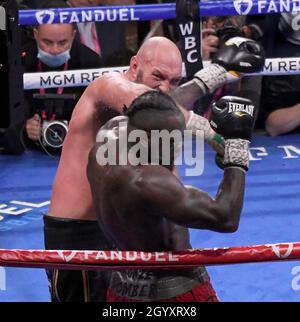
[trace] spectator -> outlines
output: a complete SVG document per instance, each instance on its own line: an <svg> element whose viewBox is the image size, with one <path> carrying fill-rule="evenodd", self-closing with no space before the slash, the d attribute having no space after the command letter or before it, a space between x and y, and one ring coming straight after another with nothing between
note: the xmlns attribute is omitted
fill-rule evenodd
<svg viewBox="0 0 300 322"><path fill-rule="evenodd" d="M24 51L24 66L25 72L45 72L57 70L68 70L101 67L101 62L98 55L88 48L75 41L76 30L72 24L54 24L50 25L41 25L34 28L34 41L28 43ZM25 132L28 139L35 142L39 141L41 136L41 119L34 103L33 96L34 93L51 93L60 94L71 93L76 94L78 99L84 90L84 87L67 88L59 87L61 88L49 89L31 90L25 92L26 100L29 112L29 117L26 122L25 128ZM71 116L72 108L75 106L76 100L73 106L69 106L67 111L63 111L61 116L53 112L56 116L68 120ZM47 117L53 117L47 114L51 112L46 110Z"/></svg>
<svg viewBox="0 0 300 322"><path fill-rule="evenodd" d="M217 51L219 47L223 45L230 38L238 36L244 36L243 29L243 18L234 16L225 16L219 17L214 16L203 19L202 24L202 54L203 60L210 60ZM222 86L216 91L210 95L208 95L200 100L195 108L195 112L208 118L209 118L212 104L218 100L222 95L238 95L253 99L249 93L242 85L243 83L249 81L244 79L239 81Z"/></svg>
<svg viewBox="0 0 300 322"><path fill-rule="evenodd" d="M227 16L217 17L213 16L203 20L202 27L202 56L204 60L210 59L220 46L227 40L233 37L238 36L243 36L242 25L242 18L235 16Z"/></svg>
<svg viewBox="0 0 300 322"><path fill-rule="evenodd" d="M300 127L300 75L284 75L280 76L269 76L263 77L262 85L261 108L261 112L259 116L259 120L264 126L268 134L274 136L299 131ZM269 15L262 17L252 17L250 23L258 33L262 34L262 42L266 50L267 57L271 58L280 57L299 57L300 46L299 13L281 13L283 14Z"/></svg>
<svg viewBox="0 0 300 322"><path fill-rule="evenodd" d="M114 22L106 22L96 23L92 22L82 23L77 23L77 28L76 41L78 41L92 50L99 56L101 57L103 62L107 61L111 55L118 51L119 53L122 48L126 51L125 22L120 22L116 21ZM25 5L29 8L34 8L38 9L47 8L80 7L94 7L108 4L108 1L102 0L42 0L38 1L34 0L23 0L21 5Z"/></svg>
<svg viewBox="0 0 300 322"><path fill-rule="evenodd" d="M88 47L101 56L104 62L108 59L110 55L121 49L126 47L124 23L116 21L114 22L106 22L96 23L92 22L88 23L77 23L78 32L77 36L81 43ZM105 1L101 0L70 0L66 2L72 7L93 7L102 5L106 3Z"/></svg>

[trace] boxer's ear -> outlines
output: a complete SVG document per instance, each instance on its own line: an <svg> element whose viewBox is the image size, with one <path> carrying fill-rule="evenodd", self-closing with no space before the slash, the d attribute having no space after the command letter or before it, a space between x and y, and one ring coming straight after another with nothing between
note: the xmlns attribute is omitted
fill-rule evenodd
<svg viewBox="0 0 300 322"><path fill-rule="evenodd" d="M136 56L133 56L130 61L130 68L132 75L135 81L137 79L138 69L138 65L139 67L138 61Z"/></svg>

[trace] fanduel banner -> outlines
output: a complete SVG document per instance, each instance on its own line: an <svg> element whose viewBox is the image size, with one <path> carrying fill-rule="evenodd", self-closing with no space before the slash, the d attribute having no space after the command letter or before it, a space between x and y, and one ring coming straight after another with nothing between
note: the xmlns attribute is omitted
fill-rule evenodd
<svg viewBox="0 0 300 322"><path fill-rule="evenodd" d="M107 21L111 22L120 21L135 21L142 20L136 16L135 10L132 8L120 7L122 8L110 8L112 7L104 8L98 7L96 8L87 9L85 8L56 9L36 10L21 10L20 12L21 16L19 21L21 25L32 25L47 24L62 23L66 23L93 22L91 21L100 22Z"/></svg>
<svg viewBox="0 0 300 322"><path fill-rule="evenodd" d="M70 8L39 10L19 10L19 25L32 25L56 23L70 23L98 21L126 21L176 19L176 7L175 3L168 3L164 4L143 5L127 6L107 6L88 8ZM286 12L300 12L300 0L223 0L219 1L215 0L210 1L199 4L202 16L246 15L250 14L266 14Z"/></svg>
<svg viewBox="0 0 300 322"><path fill-rule="evenodd" d="M300 11L300 0L234 0L233 3L236 14L240 15L257 14L265 14L285 12L295 12Z"/></svg>

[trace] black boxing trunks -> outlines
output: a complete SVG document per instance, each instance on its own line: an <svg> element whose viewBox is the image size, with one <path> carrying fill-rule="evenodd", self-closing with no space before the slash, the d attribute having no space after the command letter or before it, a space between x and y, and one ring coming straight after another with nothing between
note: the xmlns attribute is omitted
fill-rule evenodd
<svg viewBox="0 0 300 322"><path fill-rule="evenodd" d="M152 270L137 270L113 271L107 294L107 302L194 302L213 302L219 300L212 286L208 274L203 266L195 269L154 271Z"/></svg>
<svg viewBox="0 0 300 322"><path fill-rule="evenodd" d="M110 276L110 271L104 271L65 270L51 269L46 269L52 302L101 302L105 301L108 284ZM100 250L111 249L105 237L99 227L97 221L92 221L58 218L46 215L44 217L44 235L45 249L65 250Z"/></svg>

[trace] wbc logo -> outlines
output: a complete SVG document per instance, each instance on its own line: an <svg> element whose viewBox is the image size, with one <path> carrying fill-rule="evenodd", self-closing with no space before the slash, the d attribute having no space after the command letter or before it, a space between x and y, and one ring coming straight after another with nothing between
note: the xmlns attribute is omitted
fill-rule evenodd
<svg viewBox="0 0 300 322"><path fill-rule="evenodd" d="M39 24L52 24L55 18L55 12L54 12L50 10L44 10L36 13L36 19Z"/></svg>
<svg viewBox="0 0 300 322"><path fill-rule="evenodd" d="M234 6L236 10L239 15L247 15L251 10L253 6L253 0L234 0Z"/></svg>

